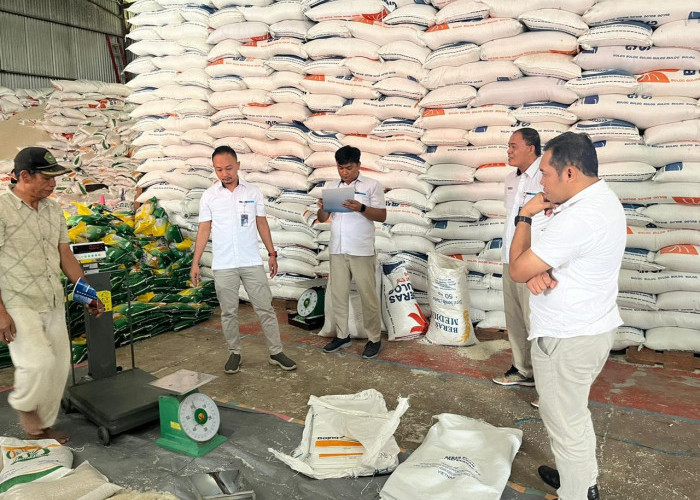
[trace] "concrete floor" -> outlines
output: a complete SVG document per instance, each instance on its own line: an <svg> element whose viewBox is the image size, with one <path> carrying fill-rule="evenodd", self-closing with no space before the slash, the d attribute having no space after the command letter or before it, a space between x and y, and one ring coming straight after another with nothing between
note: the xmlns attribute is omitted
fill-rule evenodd
<svg viewBox="0 0 700 500"><path fill-rule="evenodd" d="M286 353L298 362L299 368L293 372L285 372L267 363L267 349L254 313L249 305L240 305L240 320L243 339L243 361L240 373L228 376L221 371L228 355L223 338L218 314L208 321L185 331L166 334L135 344L137 366L160 377L184 368L221 376L203 387L203 391L221 402L233 402L298 419L306 418L308 395L346 394L374 387L383 394L391 410L398 396L410 396L410 406L396 433L398 443L410 451L418 446L430 426L432 415L447 412L482 419L496 426L518 427L524 431L523 444L513 464L510 481L524 487L555 493L539 480L536 470L539 464L554 465L546 434L537 411L528 404L536 397L534 389L499 387L489 380L509 367L510 353L506 340L496 340L465 348L433 346L414 341L386 343L378 360L363 360L360 356L364 342L357 341L341 354L322 354L321 349L327 340L287 324L284 302L276 303ZM697 499L700 481L700 374L631 364L615 357L608 361L591 394L591 410L598 439L601 495L607 500L650 499ZM12 369L0 370L0 387L12 384ZM128 348L118 350L119 363L130 367Z"/></svg>

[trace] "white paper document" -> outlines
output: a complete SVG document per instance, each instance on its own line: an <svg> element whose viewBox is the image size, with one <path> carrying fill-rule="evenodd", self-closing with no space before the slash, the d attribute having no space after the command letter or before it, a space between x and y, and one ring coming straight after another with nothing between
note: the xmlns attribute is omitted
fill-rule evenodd
<svg viewBox="0 0 700 500"><path fill-rule="evenodd" d="M350 212L351 210L342 206L343 203L348 199L354 199L355 192L354 187L344 187L342 188L336 188L324 189L322 190L323 204L323 210L326 212Z"/></svg>

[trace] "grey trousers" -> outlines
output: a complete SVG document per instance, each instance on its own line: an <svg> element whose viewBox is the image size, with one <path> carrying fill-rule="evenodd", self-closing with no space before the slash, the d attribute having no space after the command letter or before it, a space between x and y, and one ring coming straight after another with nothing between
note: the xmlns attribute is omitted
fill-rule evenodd
<svg viewBox="0 0 700 500"><path fill-rule="evenodd" d="M256 266L217 270L213 270L216 292L221 308L222 329L230 352L240 354L241 346L238 317L239 295L239 289L241 281L260 321L270 355L278 354L283 350L280 338L280 333L276 314L272 305L272 296L267 277L262 265Z"/></svg>
<svg viewBox="0 0 700 500"><path fill-rule="evenodd" d="M561 485L557 492L560 500L586 500L588 488L597 483L598 470L596 455L596 440L588 404L590 388L606 362L613 342L615 330L600 334L562 339L541 337L533 341L532 357L537 391L539 395L540 413L550 439L551 446L560 476Z"/></svg>
<svg viewBox="0 0 700 500"><path fill-rule="evenodd" d="M330 284L332 299L333 316L336 329L336 337L341 338L349 337L348 321L350 285L353 279L355 283L360 297L362 309L364 332L370 341L378 343L381 339L381 328L380 305L376 287L376 256L354 256L343 254L331 254L330 259Z"/></svg>
<svg viewBox="0 0 700 500"><path fill-rule="evenodd" d="M510 277L508 271L508 264L503 265L503 282L504 304L507 331L512 350L513 364L521 375L525 377L533 377L533 370L531 356L531 342L527 340L530 329L530 309L529 304L530 292L525 283L514 282Z"/></svg>

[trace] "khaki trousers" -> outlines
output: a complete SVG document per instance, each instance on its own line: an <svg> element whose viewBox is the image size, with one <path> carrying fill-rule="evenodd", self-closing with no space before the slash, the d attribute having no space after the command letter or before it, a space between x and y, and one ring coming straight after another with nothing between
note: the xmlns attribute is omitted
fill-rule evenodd
<svg viewBox="0 0 700 500"><path fill-rule="evenodd" d="M240 355L241 347L241 341L238 318L239 294L239 289L241 282L258 317L265 337L270 355L275 355L283 351L280 337L280 333L276 314L272 305L272 296L267 277L262 265L255 266L218 270L213 271L217 297L221 308L222 329L230 352Z"/></svg>
<svg viewBox="0 0 700 500"><path fill-rule="evenodd" d="M9 308L8 312L15 324L17 334L15 340L8 345L12 361L15 368L14 379L14 388L8 398L10 406L18 411L27 412L36 411L43 428L51 427L55 423L67 381L71 359L70 343L67 330L64 305L62 304L52 310L45 312L37 312L28 308Z"/></svg>
<svg viewBox="0 0 700 500"><path fill-rule="evenodd" d="M353 256L345 254L330 254L330 284L332 299L333 317L338 338L349 338L348 320L349 310L349 297L351 281L354 280L361 301L364 332L370 341L378 343L381 339L380 305L376 287L376 256Z"/></svg>
<svg viewBox="0 0 700 500"><path fill-rule="evenodd" d="M508 264L503 265L503 283L504 305L507 331L512 350L513 364L521 375L528 378L533 376L533 370L531 358L531 343L528 339L530 328L530 309L529 304L530 292L525 283L516 283L509 277Z"/></svg>
<svg viewBox="0 0 700 500"><path fill-rule="evenodd" d="M561 485L557 492L560 500L586 500L588 488L597 483L598 470L596 456L596 440L588 404L590 388L606 362L613 342L615 330L601 334L562 339L542 337L533 340L532 357L536 386L539 397L540 413L549 436L552 449L560 476Z"/></svg>

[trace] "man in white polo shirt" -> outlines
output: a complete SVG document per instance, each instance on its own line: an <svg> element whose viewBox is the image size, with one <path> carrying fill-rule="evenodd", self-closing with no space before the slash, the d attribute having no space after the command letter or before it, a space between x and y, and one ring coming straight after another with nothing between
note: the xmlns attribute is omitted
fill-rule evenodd
<svg viewBox="0 0 700 500"><path fill-rule="evenodd" d="M544 481L555 488L561 500L600 499L597 482L596 440L588 404L589 389L605 363L611 348L616 328L623 323L617 308L618 277L626 240L626 223L623 209L618 199L603 180L598 179L598 164L595 149L587 135L567 132L548 142L541 163L543 194L538 194L521 209L516 221L517 226L510 252L510 274L514 281L527 283L532 294L530 334L535 381L540 400L540 413L547 430L558 470L543 465L537 470ZM542 211L551 217L539 239L531 244L531 218Z"/></svg>
<svg viewBox="0 0 700 500"><path fill-rule="evenodd" d="M505 205L507 213L502 243L503 279L504 306L508 336L512 352L512 365L503 375L492 379L494 383L506 386L515 385L535 387L531 358L531 344L529 340L530 293L525 283L515 283L508 274L509 251L515 230L514 220L523 205L541 191L540 180L541 180L540 165L541 144L538 132L531 128L522 128L512 134L508 144L508 164L516 167L516 171L508 175L505 181ZM533 217L532 235L535 239L545 226L547 219L541 212Z"/></svg>
<svg viewBox="0 0 700 500"><path fill-rule="evenodd" d="M348 327L349 301L350 282L354 279L361 301L364 331L369 339L361 356L366 359L376 358L381 348L381 336L380 304L376 288L376 257L374 245L375 230L374 222L384 222L386 218L386 207L383 188L379 182L360 174L360 150L350 146L344 146L336 151L335 155L340 181L331 187L354 187L354 198L346 200L342 205L351 212L326 212L320 199L317 215L319 222L324 222L331 218L330 263L330 283L333 314L337 337L324 347L323 352L332 353L351 345Z"/></svg>
<svg viewBox="0 0 700 500"><path fill-rule="evenodd" d="M200 279L199 262L211 234L213 259L212 266L217 297L221 307L222 328L231 353L223 371L229 374L238 373L241 362L241 343L238 320L239 288L241 281L260 321L270 355L268 362L285 370L294 370L297 364L283 353L278 323L272 303L272 296L260 253L257 236L259 235L268 252L270 277L274 277L277 271L276 256L267 219L262 194L258 188L241 180L238 175L239 165L235 151L227 146L219 146L212 154L214 169L219 181L205 191L200 201L199 224L190 276L195 287Z"/></svg>

